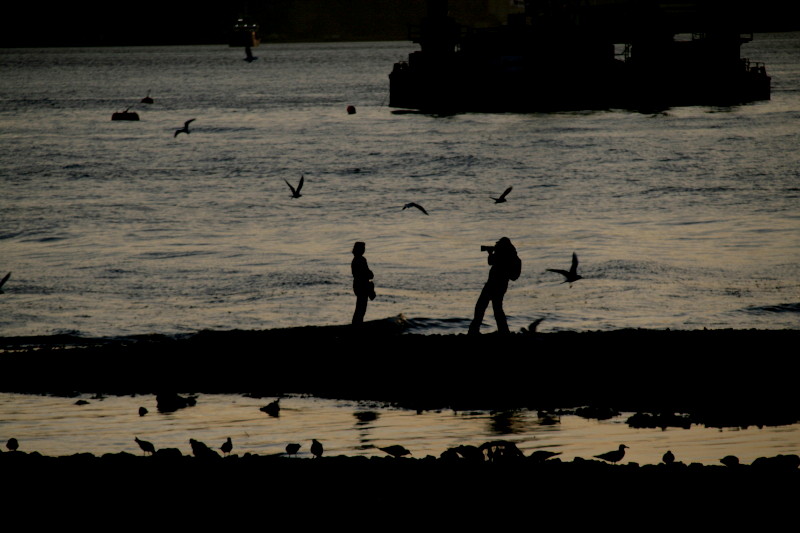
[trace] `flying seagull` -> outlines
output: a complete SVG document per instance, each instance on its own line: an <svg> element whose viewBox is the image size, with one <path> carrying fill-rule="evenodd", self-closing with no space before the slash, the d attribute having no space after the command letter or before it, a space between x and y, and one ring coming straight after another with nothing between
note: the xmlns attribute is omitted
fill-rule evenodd
<svg viewBox="0 0 800 533"><path fill-rule="evenodd" d="M2 294L5 292L1 290L3 286L7 281L10 278L11 272L8 272L0 281L0 294Z"/></svg>
<svg viewBox="0 0 800 533"><path fill-rule="evenodd" d="M185 122L183 127L175 131L174 136L175 138L180 133L184 133L188 134L190 133L189 128L189 124L195 120L197 119L190 119Z"/></svg>
<svg viewBox="0 0 800 533"><path fill-rule="evenodd" d="M502 203L506 202L506 201L505 197L512 191L513 187L508 187L502 194L499 198L489 197L496 201L494 202L496 203Z"/></svg>
<svg viewBox="0 0 800 533"><path fill-rule="evenodd" d="M297 188L293 187L288 181L284 179L284 180L291 190L292 192L292 198L298 198L302 196L300 192L303 186L304 182L304 177L302 174L299 182Z"/></svg>
<svg viewBox="0 0 800 533"><path fill-rule="evenodd" d="M572 257L572 262L571 267L569 271L558 269L547 269L547 271L555 272L561 274L565 277L565 281L561 283L570 283L584 278L577 274L578 260L577 256L574 251Z"/></svg>
<svg viewBox="0 0 800 533"><path fill-rule="evenodd" d="M620 444L618 449L594 456L594 457L613 463L620 461L624 457L627 446L623 444Z"/></svg>
<svg viewBox="0 0 800 533"><path fill-rule="evenodd" d="M409 202L411 203L408 203L403 206L403 210L414 207L418 209L424 213L424 214L428 215L428 213L425 209L425 208L420 205L413 202Z"/></svg>

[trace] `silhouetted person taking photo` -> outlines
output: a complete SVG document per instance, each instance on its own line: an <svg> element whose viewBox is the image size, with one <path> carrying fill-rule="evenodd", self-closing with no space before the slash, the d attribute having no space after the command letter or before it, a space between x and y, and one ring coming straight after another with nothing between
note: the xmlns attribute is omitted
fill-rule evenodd
<svg viewBox="0 0 800 533"><path fill-rule="evenodd" d="M374 277L364 256L365 250L365 243L360 241L355 243L352 252L354 257L351 263L351 269L353 277L353 289L356 296L356 306L352 321L353 325L362 324L367 307L368 299L372 300L375 298L374 283L371 281Z"/></svg>
<svg viewBox="0 0 800 533"><path fill-rule="evenodd" d="M517 280L521 271L521 262L517 254L516 249L507 237L503 237L493 246L482 246L480 250L488 252L488 263L491 267L488 279L483 288L475 307L475 313L469 329L469 334L478 334L482 323L487 306L491 302L499 334L510 333L503 308L503 299L508 287L509 280Z"/></svg>

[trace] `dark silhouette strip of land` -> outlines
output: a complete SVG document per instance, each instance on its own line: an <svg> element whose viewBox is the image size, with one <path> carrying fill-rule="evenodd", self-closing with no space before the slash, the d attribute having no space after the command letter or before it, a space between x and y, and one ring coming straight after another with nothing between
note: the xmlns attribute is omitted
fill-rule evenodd
<svg viewBox="0 0 800 533"><path fill-rule="evenodd" d="M626 329L602 332L563 332L499 335L423 335L403 333L402 319L371 321L358 328L350 326L315 326L268 330L205 331L178 337L150 335L120 339L94 339L68 336L0 337L0 391L61 394L92 393L121 394L171 391L217 393L302 393L331 398L382 401L414 409L565 409L589 406L641 414L638 424L673 425L669 419L676 413L687 414L680 421L716 427L791 424L800 420L800 405L795 400L796 381L792 369L793 357L785 347L800 345L800 330L668 330Z"/></svg>

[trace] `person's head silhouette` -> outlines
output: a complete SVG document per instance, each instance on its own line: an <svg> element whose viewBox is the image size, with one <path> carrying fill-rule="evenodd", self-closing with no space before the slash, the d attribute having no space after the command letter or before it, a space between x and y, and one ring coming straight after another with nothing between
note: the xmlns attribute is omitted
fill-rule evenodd
<svg viewBox="0 0 800 533"><path fill-rule="evenodd" d="M352 251L353 255L360 256L364 254L365 252L365 243L360 241L356 242L355 242L354 246Z"/></svg>

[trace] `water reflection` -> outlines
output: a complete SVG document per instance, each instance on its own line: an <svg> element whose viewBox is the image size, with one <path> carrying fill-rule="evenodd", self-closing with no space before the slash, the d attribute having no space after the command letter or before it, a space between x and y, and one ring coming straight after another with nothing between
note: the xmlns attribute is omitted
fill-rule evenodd
<svg viewBox="0 0 800 533"><path fill-rule="evenodd" d="M626 443L625 461L656 465L670 449L678 461L717 464L725 455L735 455L748 464L758 457L800 453L800 425L741 429L718 429L693 426L689 429L670 428L634 429L625 424L629 413L603 420L527 410L453 412L449 410L420 412L379 405L290 395L282 397L280 417L265 416L260 410L265 400L234 395L198 395L196 405L168 413L158 412L154 395L66 398L0 393L0 439L18 438L20 450L58 456L87 452L97 455L122 452L141 454L134 437L152 442L157 449L175 447L185 454L191 453L190 439L206 442L217 448L231 436L235 454L285 454L287 444L300 443L297 458L309 458L312 437L324 444L326 456L344 455L383 456L379 448L400 444L411 451L413 457L440 456L445 450L463 445L476 446L501 439L515 444L526 456L538 450L559 451L561 460L570 461L577 457L588 458ZM139 416L139 407L148 409L146 416Z"/></svg>

